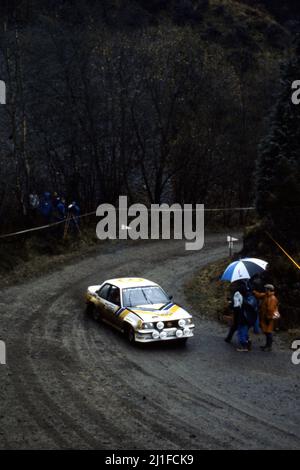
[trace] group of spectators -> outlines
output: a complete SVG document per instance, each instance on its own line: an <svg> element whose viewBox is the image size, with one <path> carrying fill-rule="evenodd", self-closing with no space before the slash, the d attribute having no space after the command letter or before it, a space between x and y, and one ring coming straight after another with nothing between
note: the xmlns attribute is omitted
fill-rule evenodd
<svg viewBox="0 0 300 470"><path fill-rule="evenodd" d="M252 345L249 335L249 331L252 327L255 334L259 334L261 329L265 336L266 342L264 346L261 346L261 350L267 352L272 351L273 337L273 333L276 320L279 316L278 307L278 300L275 294L275 287L271 284L265 284L263 293L253 288L250 281L243 280L233 284L231 306L233 313L233 320L232 325L225 340L226 342L230 343L236 331L238 335L239 345L236 351L243 352L250 351Z"/></svg>
<svg viewBox="0 0 300 470"><path fill-rule="evenodd" d="M69 204L67 204L66 199L56 192L51 193L49 192L45 192L39 196L35 190L29 196L29 202L31 217L33 221L42 220L43 223L50 223L61 222L69 218L70 223L73 229L77 229L79 232L79 223L80 209L79 204L75 201L73 201Z"/></svg>

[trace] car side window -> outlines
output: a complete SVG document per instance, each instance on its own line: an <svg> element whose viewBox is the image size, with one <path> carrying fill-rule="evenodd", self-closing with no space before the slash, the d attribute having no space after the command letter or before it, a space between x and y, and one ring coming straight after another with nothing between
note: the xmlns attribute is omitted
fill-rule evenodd
<svg viewBox="0 0 300 470"><path fill-rule="evenodd" d="M110 290L112 286L109 284L105 284L97 293L100 297L107 300L109 293Z"/></svg>
<svg viewBox="0 0 300 470"><path fill-rule="evenodd" d="M108 296L107 300L115 305L119 306L121 305L120 298L120 290L119 288L115 286L111 286L111 289Z"/></svg>

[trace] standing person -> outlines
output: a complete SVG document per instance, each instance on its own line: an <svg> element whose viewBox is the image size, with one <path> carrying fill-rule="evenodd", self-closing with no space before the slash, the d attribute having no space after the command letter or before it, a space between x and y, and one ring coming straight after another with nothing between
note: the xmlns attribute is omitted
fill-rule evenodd
<svg viewBox="0 0 300 470"><path fill-rule="evenodd" d="M259 317L258 313L259 311L259 307L258 302L252 291L252 290L247 289L246 295L244 297L244 314L246 318L248 329L248 334L251 327L252 328L253 328L255 334L255 329ZM252 350L252 343L248 335L248 350Z"/></svg>
<svg viewBox="0 0 300 470"><path fill-rule="evenodd" d="M266 345L261 347L261 351L270 352L272 351L273 338L274 324L274 320L276 312L278 312L278 300L275 294L275 287L271 284L266 284L264 287L266 292L262 293L254 290L253 292L257 299L261 299L260 314L261 328L266 337Z"/></svg>
<svg viewBox="0 0 300 470"><path fill-rule="evenodd" d="M249 338L249 328L254 327L258 316L258 303L255 297L249 289L250 286L248 280L242 280L235 287L232 303L233 311L233 322L231 327L225 340L226 342L230 343L236 331L237 331L240 345L237 351L242 352L251 350L251 342Z"/></svg>
<svg viewBox="0 0 300 470"><path fill-rule="evenodd" d="M57 196L55 202L55 204L53 212L53 218L54 222L63 222L66 218L66 207L64 198L62 197ZM64 224L61 223L53 228L53 233L60 237L63 235L64 231Z"/></svg>
<svg viewBox="0 0 300 470"><path fill-rule="evenodd" d="M54 220L57 221L61 221L65 219L66 213L66 207L64 198L62 196L62 198L58 196L57 197L55 201L54 212Z"/></svg>
<svg viewBox="0 0 300 470"><path fill-rule="evenodd" d="M239 286L241 286L241 282L236 282L232 284L231 296L230 307L233 313L233 317L231 326L225 339L224 339L226 343L231 343L232 339L234 335L238 329L238 321L239 309L238 311L239 304L241 299L240 299L239 295L235 295L239 290Z"/></svg>
<svg viewBox="0 0 300 470"><path fill-rule="evenodd" d="M43 217L45 222L51 222L53 208L52 203L51 196L50 192L44 192L44 193L40 201L39 207L39 211L40 213Z"/></svg>
<svg viewBox="0 0 300 470"><path fill-rule="evenodd" d="M244 314L244 303L243 288L235 293L234 298L234 309L236 310L237 324L237 328L239 344L238 348L236 350L239 352L248 352L248 343L249 339L248 334L248 328L246 320Z"/></svg>
<svg viewBox="0 0 300 470"><path fill-rule="evenodd" d="M62 196L59 201L57 205L57 209L59 220L61 220L65 219L66 215L66 209L65 200Z"/></svg>
<svg viewBox="0 0 300 470"><path fill-rule="evenodd" d="M39 197L36 191L33 191L29 196L29 203L30 207L32 210L36 210L38 208L39 204Z"/></svg>
<svg viewBox="0 0 300 470"><path fill-rule="evenodd" d="M52 200L52 204L55 209L60 200L59 194L55 191L54 193L53 191Z"/></svg>
<svg viewBox="0 0 300 470"><path fill-rule="evenodd" d="M79 220L80 222L80 208L77 202L73 201L68 207L68 212L70 217L71 217L70 221L71 229L73 233L75 232L80 233Z"/></svg>
<svg viewBox="0 0 300 470"><path fill-rule="evenodd" d="M248 352L251 348L251 344L249 340L249 327L246 309L246 305L245 301L247 294L247 287L245 283L240 283L238 290L235 293L233 297L233 304L234 314L236 317L236 323L239 341L239 345L237 349L238 352Z"/></svg>
<svg viewBox="0 0 300 470"><path fill-rule="evenodd" d="M237 349L238 352L246 352L251 351L251 342L249 336L249 330L255 323L257 316L257 302L254 296L248 288L248 284L245 283L241 285L239 291L240 297L239 297L238 320L238 331L239 345Z"/></svg>
<svg viewBox="0 0 300 470"><path fill-rule="evenodd" d="M33 191L29 196L30 218L31 216L32 222L36 222L38 209L39 207L40 202L39 197L36 191Z"/></svg>

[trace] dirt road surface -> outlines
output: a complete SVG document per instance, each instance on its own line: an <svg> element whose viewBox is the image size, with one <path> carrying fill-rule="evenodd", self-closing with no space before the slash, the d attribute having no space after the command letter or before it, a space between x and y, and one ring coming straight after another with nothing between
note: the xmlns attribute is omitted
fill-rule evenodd
<svg viewBox="0 0 300 470"><path fill-rule="evenodd" d="M206 236L205 248L199 252L186 252L181 241L172 242L164 241L102 247L97 255L66 265L63 269L20 285L2 289L0 295L0 338L7 343L7 365L0 365L0 448L7 449L247 449L255 448L274 449L300 449L300 408L299 403L300 367L291 364L291 351L277 339L273 354L263 353L258 350L264 338L255 338L252 353L237 353L234 348L223 341L226 327L202 318L201 312L195 311L196 334L185 347L167 343L137 347L131 346L121 334L104 325L98 324L84 314L83 294L87 286L115 276L142 276L156 281L174 296L174 300L187 307L182 285L193 275L195 270L228 254L224 235Z"/></svg>

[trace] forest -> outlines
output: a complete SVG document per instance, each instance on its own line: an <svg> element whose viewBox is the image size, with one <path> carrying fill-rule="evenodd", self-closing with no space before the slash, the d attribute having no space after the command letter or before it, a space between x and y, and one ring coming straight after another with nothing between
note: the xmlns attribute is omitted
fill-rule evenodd
<svg viewBox="0 0 300 470"><path fill-rule="evenodd" d="M256 171L259 144L268 131L269 117L278 92L283 71L294 54L296 15L287 16L285 8L280 8L281 2L259 2L207 0L100 1L92 0L17 0L0 2L0 77L7 85L7 104L0 107L0 231L28 226L29 193L57 192L70 201L76 200L83 211L93 210L102 202L115 202L120 194L128 196L131 202L141 201L146 204L166 202L203 203L210 208L252 207L255 196L254 176ZM230 223L231 212L222 214L222 223Z"/></svg>

